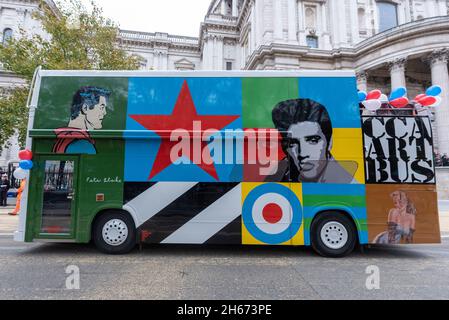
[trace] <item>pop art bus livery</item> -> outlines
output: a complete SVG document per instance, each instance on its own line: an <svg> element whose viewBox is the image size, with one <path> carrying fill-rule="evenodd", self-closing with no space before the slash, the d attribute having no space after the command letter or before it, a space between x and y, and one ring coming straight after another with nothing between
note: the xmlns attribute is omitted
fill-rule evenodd
<svg viewBox="0 0 449 320"><path fill-rule="evenodd" d="M245 72L126 72L38 71L31 100L28 146L33 155L28 187L23 197L20 227L15 236L16 240L88 243L92 240L101 251L108 253L127 253L138 243L179 244L219 244L312 246L321 255L336 257L347 255L356 245L373 244L440 243L431 124L427 117L360 117L355 75L353 71Z"/></svg>

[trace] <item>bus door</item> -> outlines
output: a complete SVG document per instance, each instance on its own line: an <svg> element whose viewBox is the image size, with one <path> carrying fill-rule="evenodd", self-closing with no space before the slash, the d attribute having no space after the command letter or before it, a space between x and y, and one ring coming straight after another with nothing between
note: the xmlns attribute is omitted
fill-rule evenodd
<svg viewBox="0 0 449 320"><path fill-rule="evenodd" d="M36 158L36 168L32 170L36 172L34 181L31 181L31 187L35 195L35 206L32 210L34 213L34 229L33 231L35 239L65 239L69 240L75 238L76 223L77 191L78 156L59 156L40 156Z"/></svg>

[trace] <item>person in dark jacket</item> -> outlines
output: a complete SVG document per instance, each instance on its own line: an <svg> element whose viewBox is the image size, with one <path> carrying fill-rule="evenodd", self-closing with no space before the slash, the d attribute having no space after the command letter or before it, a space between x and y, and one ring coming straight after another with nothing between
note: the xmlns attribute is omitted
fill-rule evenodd
<svg viewBox="0 0 449 320"><path fill-rule="evenodd" d="M8 179L7 175L4 174L1 179L0 186L0 206L6 207L7 203L7 192L9 191L10 187L10 183Z"/></svg>

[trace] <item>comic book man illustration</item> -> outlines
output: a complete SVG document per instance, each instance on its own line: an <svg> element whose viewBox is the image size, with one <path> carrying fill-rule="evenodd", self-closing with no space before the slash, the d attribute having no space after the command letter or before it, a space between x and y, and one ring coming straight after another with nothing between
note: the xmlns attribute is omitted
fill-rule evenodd
<svg viewBox="0 0 449 320"><path fill-rule="evenodd" d="M53 148L53 153L64 154L96 154L95 141L90 137L89 130L98 130L103 128L103 120L107 113L107 108L108 102L111 92L107 89L89 86L80 88L73 97L73 101L71 107L71 116L67 127L59 128L55 130L57 140Z"/></svg>

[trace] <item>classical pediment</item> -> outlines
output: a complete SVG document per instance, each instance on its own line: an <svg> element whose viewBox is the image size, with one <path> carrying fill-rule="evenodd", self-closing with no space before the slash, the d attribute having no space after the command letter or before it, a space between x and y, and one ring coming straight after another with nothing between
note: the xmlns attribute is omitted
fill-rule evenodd
<svg viewBox="0 0 449 320"><path fill-rule="evenodd" d="M179 70L194 70L195 68L195 64L189 60L185 58L179 60L174 63L176 69Z"/></svg>

